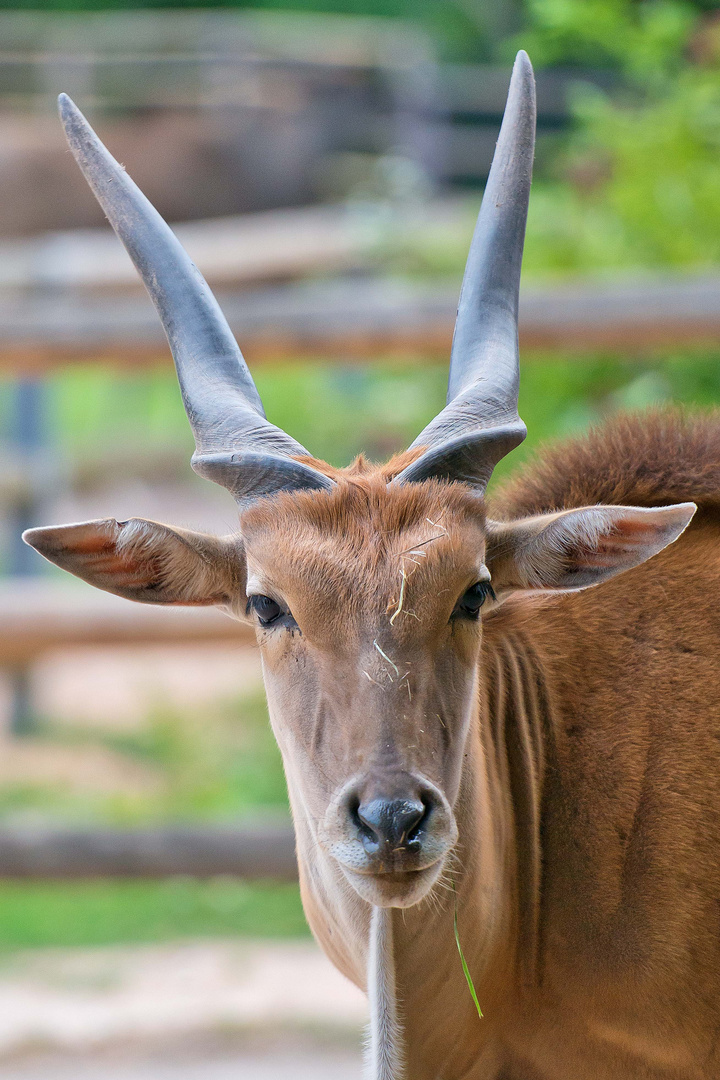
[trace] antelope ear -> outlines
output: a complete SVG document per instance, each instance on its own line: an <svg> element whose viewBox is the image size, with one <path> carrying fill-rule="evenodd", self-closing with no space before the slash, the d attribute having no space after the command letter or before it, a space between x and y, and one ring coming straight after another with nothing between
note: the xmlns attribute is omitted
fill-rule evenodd
<svg viewBox="0 0 720 1080"><path fill-rule="evenodd" d="M245 559L241 539L234 537L219 538L172 528L149 520L137 519L121 522L110 518L83 523L26 530L23 540L50 561L100 589L140 602L177 605L223 605L244 606Z"/></svg>
<svg viewBox="0 0 720 1080"><path fill-rule="evenodd" d="M676 540L688 525L697 508L693 502L658 508L643 508L601 505L547 514L506 523L489 522L486 561L496 593L533 589L565 591L587 588L642 563Z"/></svg>

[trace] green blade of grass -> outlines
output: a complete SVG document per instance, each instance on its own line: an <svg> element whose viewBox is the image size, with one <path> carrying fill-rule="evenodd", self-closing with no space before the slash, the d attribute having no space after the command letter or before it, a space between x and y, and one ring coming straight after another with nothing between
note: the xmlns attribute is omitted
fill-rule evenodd
<svg viewBox="0 0 720 1080"><path fill-rule="evenodd" d="M454 915L454 935L464 975L479 1018L483 1020L483 1013L480 1006L474 985L468 966L463 953L459 937L458 926L458 901L454 881L452 885L455 898Z"/></svg>

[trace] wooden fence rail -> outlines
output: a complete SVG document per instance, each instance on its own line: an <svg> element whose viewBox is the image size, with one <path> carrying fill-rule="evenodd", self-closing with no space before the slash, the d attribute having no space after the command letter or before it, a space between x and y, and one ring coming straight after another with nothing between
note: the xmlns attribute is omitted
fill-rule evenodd
<svg viewBox="0 0 720 1080"><path fill-rule="evenodd" d="M318 356L372 358L449 349L458 295L457 283L440 285L367 277L217 294L223 309L250 362ZM580 352L604 349L627 355L665 345L716 344L720 341L720 274L698 276L663 276L525 287L521 294L520 333L523 352L550 349ZM168 355L163 333L149 299L141 295L100 296L50 292L0 295L0 370L16 375L38 373L77 360L148 365Z"/></svg>
<svg viewBox="0 0 720 1080"><path fill-rule="evenodd" d="M16 577L0 584L0 667L19 668L31 664L49 651L70 648L157 644L166 645L216 643L245 645L256 640L251 628L232 619L213 607L190 608L136 604L86 586L63 585L44 577Z"/></svg>
<svg viewBox="0 0 720 1080"><path fill-rule="evenodd" d="M268 879L291 882L297 879L294 836L291 825L266 825L243 829L207 825L122 829L26 827L0 828L0 880L62 880L103 878L154 879L176 876L203 878L226 876L247 879Z"/></svg>

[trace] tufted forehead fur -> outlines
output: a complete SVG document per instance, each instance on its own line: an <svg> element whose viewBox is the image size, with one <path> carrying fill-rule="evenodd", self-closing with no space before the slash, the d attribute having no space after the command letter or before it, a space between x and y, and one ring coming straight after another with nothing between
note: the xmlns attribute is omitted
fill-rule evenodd
<svg viewBox="0 0 720 1080"><path fill-rule="evenodd" d="M690 415L675 407L634 414L619 414L582 436L567 439L543 448L539 456L502 487L489 500L489 515L501 521L572 508L598 504L656 506L691 500L703 511L720 510L720 411ZM374 465L361 455L347 469L336 469L312 458L307 461L339 483L332 493L304 492L289 494L258 504L243 520L269 523L285 511L289 519L296 513L318 528L326 528L361 546L371 537L393 536L427 517L434 519L443 512L460 517L485 518L485 501L462 485L433 481L389 489L387 483L421 453L422 449L397 455L384 465Z"/></svg>
<svg viewBox="0 0 720 1080"><path fill-rule="evenodd" d="M388 485L385 467L370 467L361 476L340 470L335 474L336 486L330 491L303 491L280 493L272 499L258 502L242 514L243 532L258 532L272 527L279 518L293 530L293 521L299 530L307 527L340 540L352 552L364 551L371 540L378 552L393 547L396 539L428 522L436 522L443 516L457 522L485 520L484 500L465 485L434 480L400 486Z"/></svg>
<svg viewBox="0 0 720 1080"><path fill-rule="evenodd" d="M451 590L466 588L473 582L483 554L485 512L483 499L463 485L435 481L399 486L387 483L387 467L374 467L362 462L335 474L336 486L329 491L283 493L253 505L241 515L241 526L247 549L250 575L255 555L271 582L282 591L291 589L301 605L321 606L324 619L334 620L354 610L371 608L377 614L389 612L399 603L403 574L406 578L404 598L427 599L427 618L446 617L441 604L437 616L430 610L438 606L436 589L447 589L450 609L455 598ZM393 630L410 632L405 617L395 624Z"/></svg>

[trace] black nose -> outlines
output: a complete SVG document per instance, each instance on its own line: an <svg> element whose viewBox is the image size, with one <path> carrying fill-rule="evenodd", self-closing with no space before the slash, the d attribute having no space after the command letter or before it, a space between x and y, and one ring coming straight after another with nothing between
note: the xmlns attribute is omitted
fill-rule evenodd
<svg viewBox="0 0 720 1080"><path fill-rule="evenodd" d="M380 848L393 851L415 851L420 849L420 841L417 837L418 827L425 817L428 809L423 801L411 799L400 799L388 800L377 798L358 806L356 812L360 838L367 852L374 853Z"/></svg>

